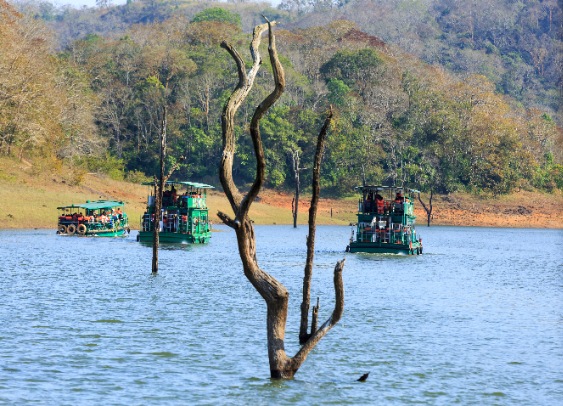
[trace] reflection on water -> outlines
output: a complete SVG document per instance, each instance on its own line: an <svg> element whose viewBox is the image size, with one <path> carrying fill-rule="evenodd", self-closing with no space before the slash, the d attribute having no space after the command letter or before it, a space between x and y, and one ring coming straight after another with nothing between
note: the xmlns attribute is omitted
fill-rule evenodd
<svg viewBox="0 0 563 406"><path fill-rule="evenodd" d="M0 319L0 403L11 404L281 404L530 404L558 404L563 398L561 371L563 326L561 322L563 234L559 230L419 227L425 246L424 255L415 257L344 253L350 233L349 227L324 227L318 229L312 297L321 297L321 322L329 316L333 303L332 272L337 260L347 258L344 273L346 300L344 319L324 338L292 381L270 381L267 355L264 302L243 276L232 231L214 233L210 244L194 246L163 246L159 256L160 274L151 276L151 248L137 243L135 232L127 238L105 239L56 236L52 230L0 231L1 284ZM291 356L297 351L302 274L305 259L307 227L261 226L256 227L259 264L286 285L291 294L285 348ZM371 377L363 384L355 380L368 371Z"/></svg>

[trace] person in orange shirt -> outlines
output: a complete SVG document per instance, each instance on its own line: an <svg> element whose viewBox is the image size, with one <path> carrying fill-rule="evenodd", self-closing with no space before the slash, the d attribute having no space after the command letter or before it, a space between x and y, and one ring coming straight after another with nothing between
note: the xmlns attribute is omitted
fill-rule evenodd
<svg viewBox="0 0 563 406"><path fill-rule="evenodd" d="M375 198L376 208L378 214L383 214L384 210L384 206L385 204L383 198L379 193L380 192L376 192Z"/></svg>

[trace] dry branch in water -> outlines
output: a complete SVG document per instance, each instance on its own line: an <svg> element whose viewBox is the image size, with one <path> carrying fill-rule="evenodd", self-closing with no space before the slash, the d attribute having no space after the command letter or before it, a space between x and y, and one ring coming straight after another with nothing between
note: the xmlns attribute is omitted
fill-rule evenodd
<svg viewBox="0 0 563 406"><path fill-rule="evenodd" d="M255 237L252 223L248 216L250 207L261 189L265 178L265 158L259 126L260 120L283 93L285 86L285 75L276 50L275 39L272 29L276 22L268 22L255 27L250 47L253 64L249 71L245 72L245 64L241 56L231 44L224 42L220 45L227 50L236 63L238 74L238 83L225 105L222 116L223 152L220 168L220 177L223 188L234 214L234 219L220 211L218 215L224 223L235 230L241 259L245 276L264 299L267 306L267 329L269 364L272 378L292 378L305 360L307 356L320 340L341 318L344 305L344 291L342 277L343 261L337 262L334 273L334 284L336 295L335 307L331 316L321 327L311 334L294 357L290 357L286 354L284 345L289 296L287 289L277 280L259 267L257 260ZM242 195L234 183L232 172L235 150L234 119L237 111L250 92L259 69L261 61L259 50L262 34L268 30L269 45L268 51L273 71L275 85L272 91L255 110L250 125L250 132L256 159L256 172L254 181L248 193ZM330 114L323 128L328 128L332 115ZM318 149L316 154L322 154Z"/></svg>

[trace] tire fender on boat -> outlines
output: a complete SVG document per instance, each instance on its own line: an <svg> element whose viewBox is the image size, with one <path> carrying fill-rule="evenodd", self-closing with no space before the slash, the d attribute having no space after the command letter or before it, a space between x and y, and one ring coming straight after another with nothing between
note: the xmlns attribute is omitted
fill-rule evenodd
<svg viewBox="0 0 563 406"><path fill-rule="evenodd" d="M74 224L70 224L67 228L67 234L72 235L76 232L76 226Z"/></svg>
<svg viewBox="0 0 563 406"><path fill-rule="evenodd" d="M87 231L87 228L85 224L79 224L77 228L77 232L81 235L85 235Z"/></svg>
<svg viewBox="0 0 563 406"><path fill-rule="evenodd" d="M66 234L67 232L67 227L64 225L60 225L58 229L58 232L61 234Z"/></svg>

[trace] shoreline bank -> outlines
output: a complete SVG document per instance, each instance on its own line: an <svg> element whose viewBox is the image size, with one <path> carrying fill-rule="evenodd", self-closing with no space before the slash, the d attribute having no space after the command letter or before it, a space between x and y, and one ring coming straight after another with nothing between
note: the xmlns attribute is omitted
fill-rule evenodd
<svg viewBox="0 0 563 406"><path fill-rule="evenodd" d="M40 172L24 162L6 158L0 158L0 229L13 229L56 228L57 216L57 207L72 203L82 203L87 200L110 199L125 201L131 229L138 229L141 216L145 209L147 195L151 192L148 187L122 181L117 181L98 174L85 174L80 184L74 184L64 172L56 174L46 171ZM450 226L563 229L563 196L561 192L551 194L521 190L510 195L489 199L472 195L459 193L434 197L431 226ZM293 194L264 189L251 208L250 215L256 224L293 224L292 207ZM317 216L317 225L348 225L355 222L358 196L342 199L320 198ZM223 193L213 189L208 196L209 215L212 222L216 224L222 223L217 215L218 210L232 216L232 211ZM307 225L310 196L302 195L299 201L298 224ZM427 216L419 201L414 204L418 227L427 225ZM423 201L428 205L428 196L422 194Z"/></svg>

